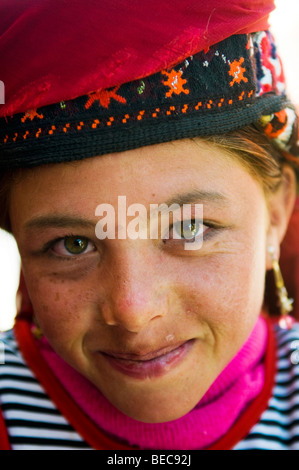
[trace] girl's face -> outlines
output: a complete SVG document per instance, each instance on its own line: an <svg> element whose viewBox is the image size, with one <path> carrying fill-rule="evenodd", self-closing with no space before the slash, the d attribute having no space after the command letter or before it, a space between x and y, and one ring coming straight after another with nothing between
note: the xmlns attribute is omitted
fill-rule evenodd
<svg viewBox="0 0 299 470"><path fill-rule="evenodd" d="M122 412L138 420L148 422L163 422L177 419L191 410L199 401L219 374L246 341L260 312L263 298L267 246L270 233L269 215L261 186L239 163L206 143L183 140L68 164L59 164L28 171L12 190L10 211L13 231L19 246L24 274L37 321L52 346L61 357L86 377ZM179 225L170 220L169 237L135 239L127 236L119 240L123 215L119 219L118 196L126 196L126 208L135 203L142 204L150 215L150 204L170 203L203 205L203 244L198 250L187 250ZM100 204L109 204L115 208L115 239L98 239L95 225L102 219L96 209ZM190 227L190 236L196 233L194 220ZM126 220L127 224L138 216L131 213Z"/></svg>

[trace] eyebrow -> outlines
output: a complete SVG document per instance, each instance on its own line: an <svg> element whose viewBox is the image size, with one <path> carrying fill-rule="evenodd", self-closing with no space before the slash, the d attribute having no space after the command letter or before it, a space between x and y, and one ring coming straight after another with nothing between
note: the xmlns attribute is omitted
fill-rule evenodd
<svg viewBox="0 0 299 470"><path fill-rule="evenodd" d="M178 194L173 196L162 204L157 204L158 207L151 208L151 214L154 215L159 213L159 211L162 216L168 213L172 205L175 207L181 207L195 203L212 203L218 207L222 208L229 205L229 199L223 194L219 192L211 191L207 191L194 189L186 193Z"/></svg>
<svg viewBox="0 0 299 470"><path fill-rule="evenodd" d="M177 204L182 207L184 204L199 202L208 202L216 204L222 206L228 205L229 201L227 197L223 193L212 191L206 191L195 189L187 193L179 194L175 195L166 201L165 204L169 206L172 204Z"/></svg>
<svg viewBox="0 0 299 470"><path fill-rule="evenodd" d="M87 219L82 218L78 216L73 216L61 214L62 215L55 215L49 214L47 215L39 216L30 220L25 224L25 228L28 229L34 228L38 229L55 227L58 228L66 228L71 226L81 228L94 228L96 224L95 222Z"/></svg>

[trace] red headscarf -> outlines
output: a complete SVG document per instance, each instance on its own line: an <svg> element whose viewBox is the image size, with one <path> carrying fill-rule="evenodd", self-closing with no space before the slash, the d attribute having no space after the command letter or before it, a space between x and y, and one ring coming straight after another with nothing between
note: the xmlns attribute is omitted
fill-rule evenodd
<svg viewBox="0 0 299 470"><path fill-rule="evenodd" d="M2 0L0 4L0 56L1 60L0 79L5 83L5 105L0 105L0 116L10 115L76 97L100 89L119 85L135 79L143 77L167 68L200 51L234 34L242 34L268 29L268 15L274 8L274 0L230 0L229 4L221 0L173 0L169 2L150 0L143 2L139 0L25 0L21 1L9 0Z"/></svg>

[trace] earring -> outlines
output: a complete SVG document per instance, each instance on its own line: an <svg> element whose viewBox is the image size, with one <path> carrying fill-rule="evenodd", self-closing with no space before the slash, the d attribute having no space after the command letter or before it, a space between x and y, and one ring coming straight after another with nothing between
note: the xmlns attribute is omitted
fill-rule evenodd
<svg viewBox="0 0 299 470"><path fill-rule="evenodd" d="M32 330L31 330L34 337L39 340L40 339L43 337L43 333L37 322L36 318L34 316L33 321L33 323Z"/></svg>
<svg viewBox="0 0 299 470"><path fill-rule="evenodd" d="M275 254L275 250L273 246L269 246L268 251L271 257L273 270L279 303L280 306L281 316L279 320L279 326L283 329L291 329L293 326L295 321L293 317L288 314L293 310L293 299L288 298L288 293L284 284L284 282L278 261L278 260Z"/></svg>

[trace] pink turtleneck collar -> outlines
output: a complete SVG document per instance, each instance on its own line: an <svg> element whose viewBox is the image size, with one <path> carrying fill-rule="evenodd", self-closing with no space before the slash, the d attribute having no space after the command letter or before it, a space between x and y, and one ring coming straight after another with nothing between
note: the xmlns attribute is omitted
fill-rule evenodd
<svg viewBox="0 0 299 470"><path fill-rule="evenodd" d="M55 375L72 398L97 426L106 433L133 446L143 449L202 449L211 445L226 434L252 400L258 396L264 386L264 359L267 341L267 327L264 319L260 316L249 338L239 352L218 377L196 407L186 415L174 421L158 424L151 424L140 422L128 417L116 409L101 393L95 386L67 364L55 353L45 339L39 341L40 352Z"/></svg>

